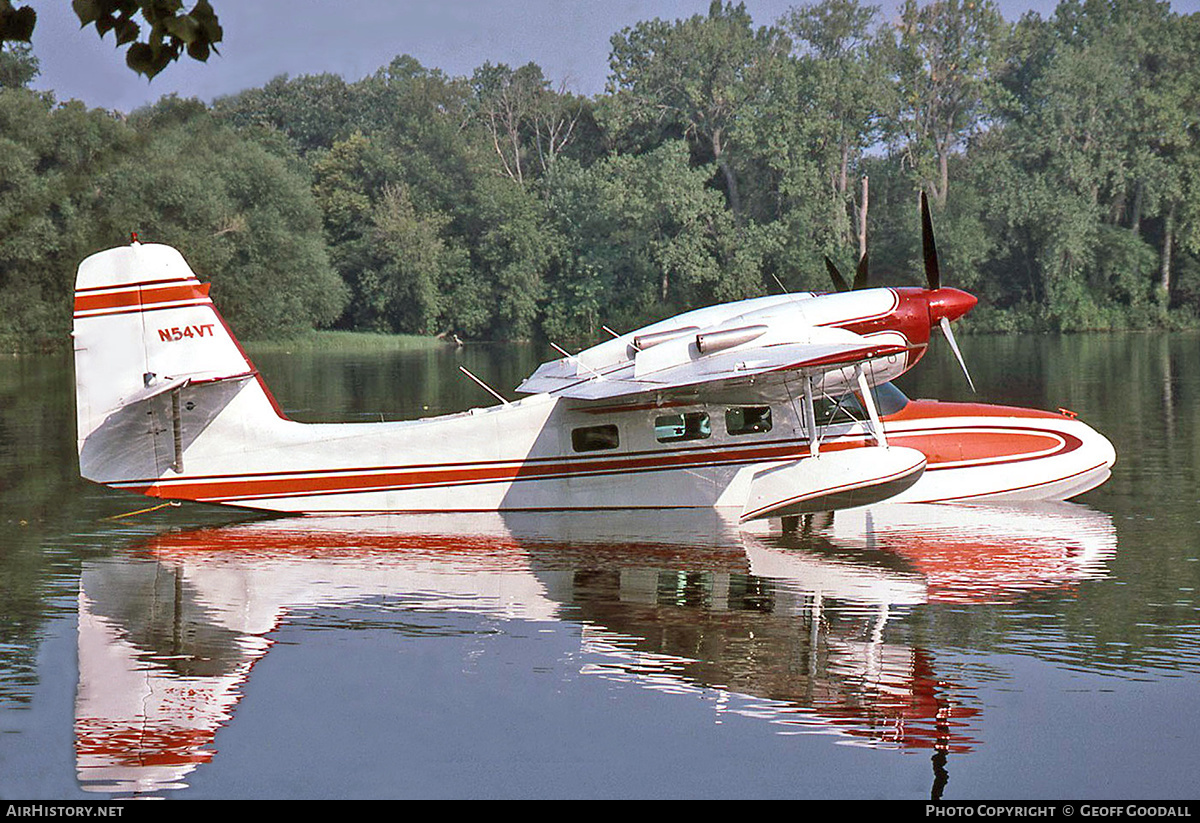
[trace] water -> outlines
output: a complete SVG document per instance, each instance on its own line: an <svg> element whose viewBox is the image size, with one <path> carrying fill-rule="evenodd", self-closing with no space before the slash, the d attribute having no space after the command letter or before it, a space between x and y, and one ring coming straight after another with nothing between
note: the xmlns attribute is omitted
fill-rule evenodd
<svg viewBox="0 0 1200 823"><path fill-rule="evenodd" d="M118 517L154 503L83 484L75 474L70 363L66 357L9 359L0 367L0 798L478 797L1193 798L1200 765L1200 483L1200 339L1193 335L965 338L964 352L983 400L1074 411L1113 440L1119 456L1111 481L1072 504L1016 507L880 507L817 521L811 532L787 537L746 534L711 515L497 516L241 521L220 510L189 506ZM497 386L512 387L547 354L532 347L496 346L398 354L261 356L255 359L286 410L301 419L394 419L486 405L490 398L456 372L459 362ZM964 399L970 394L949 353L937 351L902 383L909 395Z"/></svg>

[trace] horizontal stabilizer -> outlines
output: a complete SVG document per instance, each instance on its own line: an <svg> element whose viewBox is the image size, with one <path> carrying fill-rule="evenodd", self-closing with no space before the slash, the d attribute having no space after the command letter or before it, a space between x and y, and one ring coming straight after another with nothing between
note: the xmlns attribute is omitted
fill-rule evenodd
<svg viewBox="0 0 1200 823"><path fill-rule="evenodd" d="M116 408L127 406L148 400L186 385L191 381L191 376L183 376L168 379L158 382L149 383L141 390L128 397L122 399L118 401Z"/></svg>
<svg viewBox="0 0 1200 823"><path fill-rule="evenodd" d="M116 482L139 478L161 477L168 469L181 474L187 449L215 420L254 377L254 372L218 377L199 375L165 379L123 399L80 444L80 469L83 477L98 482Z"/></svg>
<svg viewBox="0 0 1200 823"><path fill-rule="evenodd" d="M151 382L139 391L125 398L119 400L114 410L152 399L158 396L189 385L201 385L233 380L241 381L254 377L254 372L244 372L239 374L223 376L214 376L200 373L167 378L157 382Z"/></svg>

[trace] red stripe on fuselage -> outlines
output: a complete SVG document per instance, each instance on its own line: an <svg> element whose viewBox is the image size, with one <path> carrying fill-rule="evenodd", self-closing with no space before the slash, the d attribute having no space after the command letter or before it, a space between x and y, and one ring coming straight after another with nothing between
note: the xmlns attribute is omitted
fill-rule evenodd
<svg viewBox="0 0 1200 823"><path fill-rule="evenodd" d="M888 444L917 449L926 455L929 469L1021 462L1072 452L1082 446L1082 441L1074 436L1056 432L1039 432L1008 428L985 431L972 427L943 432L917 433L888 433Z"/></svg>
<svg viewBox="0 0 1200 823"><path fill-rule="evenodd" d="M720 448L703 447L667 452L652 452L585 458L544 458L531 460L329 469L303 472L280 472L139 481L112 485L156 497L230 503L240 500L396 491L547 479L562 480L577 477L615 476L633 473L705 468L796 459L808 456L808 440L795 439L761 444ZM1031 430L997 424L993 426L965 425L959 427L887 433L892 445L916 448L927 456L927 471L1022 462L1071 452L1083 446L1079 437L1051 430ZM822 451L837 451L859 447L873 441L865 437L850 437L823 442Z"/></svg>
<svg viewBox="0 0 1200 823"><path fill-rule="evenodd" d="M627 474L633 472L699 468L722 465L794 459L808 455L807 441L787 441L773 445L717 450L711 448L661 453L643 453L602 458L549 459L517 462L329 470L321 474L309 473L269 477L231 476L181 480L164 483L160 480L145 486L116 484L123 488L152 496L199 500L222 500L388 491L500 482ZM827 444L829 451L860 446L860 441Z"/></svg>

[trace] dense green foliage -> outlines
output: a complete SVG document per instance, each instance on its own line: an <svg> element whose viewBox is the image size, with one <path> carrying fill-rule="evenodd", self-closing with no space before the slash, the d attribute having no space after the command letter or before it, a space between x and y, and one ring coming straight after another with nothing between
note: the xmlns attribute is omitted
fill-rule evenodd
<svg viewBox="0 0 1200 823"><path fill-rule="evenodd" d="M58 102L24 88L38 68L26 46L0 49L0 332L8 346L29 346L66 334L73 269L87 253L123 242L130 231L177 246L206 279L237 330L248 337L275 337L317 327L484 338L548 337L584 342L698 305L789 289L826 289L825 254L849 270L868 240L874 283L920 284L918 190L930 192L947 282L976 292L982 302L966 324L976 329L1073 330L1194 325L1200 308L1200 15L1180 15L1156 0L1063 0L1051 17L1004 21L990 0L909 1L895 24L858 0L824 0L794 9L773 25L757 26L742 6L714 1L707 16L641 23L613 35L608 91L589 100L552 85L538 66L481 65L470 77L451 77L403 55L357 83L332 75L285 77L210 104L169 98L125 118Z"/></svg>

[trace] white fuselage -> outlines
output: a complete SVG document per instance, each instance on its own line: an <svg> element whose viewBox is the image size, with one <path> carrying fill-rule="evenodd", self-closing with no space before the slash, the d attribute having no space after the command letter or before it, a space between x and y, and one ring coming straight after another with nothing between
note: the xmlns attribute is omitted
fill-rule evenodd
<svg viewBox="0 0 1200 823"><path fill-rule="evenodd" d="M807 430L786 394L754 397L749 391L701 403L624 403L602 406L537 395L515 402L470 412L400 423L302 423L277 418L262 426L261 415L236 413L240 398L189 445L183 472L112 484L158 497L207 501L288 513L725 508L740 511L746 504L753 478L765 469L811 459ZM1111 444L1087 425L1063 415L979 404L909 402L903 409L883 416L888 444L922 451L928 461L923 477L894 498L898 502L1067 499L1104 482L1115 458ZM869 446L872 438L866 425L843 416L820 428L820 448L826 454ZM249 439L235 421L259 417ZM204 466L203 474L191 473L188 466ZM167 452L165 426L158 436ZM253 382L243 392L254 396Z"/></svg>
<svg viewBox="0 0 1200 823"><path fill-rule="evenodd" d="M184 472L111 484L159 497L195 500L287 512L578 510L616 508L742 508L752 474L762 468L807 457L807 439L799 434L793 409L786 403L773 404L770 430L730 434L724 418L728 409L769 407L763 402L658 407L634 404L598 409L542 394L512 403L424 420L388 423L301 423L277 418L268 425L258 424L251 439L235 424L239 399L188 446ZM662 428L662 418L708 414L707 436ZM205 467L202 474L192 474L192 465ZM165 426L161 451L167 450Z"/></svg>

